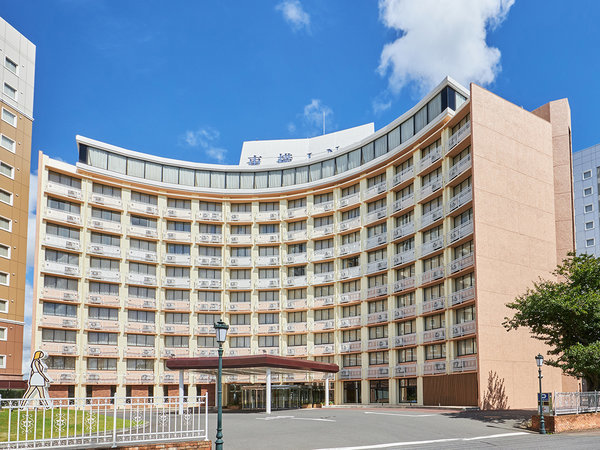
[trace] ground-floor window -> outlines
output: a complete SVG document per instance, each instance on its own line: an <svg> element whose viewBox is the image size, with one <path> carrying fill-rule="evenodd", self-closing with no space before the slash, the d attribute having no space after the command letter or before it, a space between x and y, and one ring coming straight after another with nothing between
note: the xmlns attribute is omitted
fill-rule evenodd
<svg viewBox="0 0 600 450"><path fill-rule="evenodd" d="M343 384L343 403L361 403L361 381L344 381Z"/></svg>
<svg viewBox="0 0 600 450"><path fill-rule="evenodd" d="M399 388L399 403L413 403L417 402L417 378L407 378L398 380Z"/></svg>
<svg viewBox="0 0 600 450"><path fill-rule="evenodd" d="M370 382L370 403L389 403L389 380L374 380Z"/></svg>

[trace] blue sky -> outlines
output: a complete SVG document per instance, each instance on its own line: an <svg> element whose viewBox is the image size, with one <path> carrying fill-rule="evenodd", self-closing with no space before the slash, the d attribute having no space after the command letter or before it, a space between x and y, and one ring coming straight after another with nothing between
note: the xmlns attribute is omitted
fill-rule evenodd
<svg viewBox="0 0 600 450"><path fill-rule="evenodd" d="M577 3L549 0L380 1L314 0L239 1L53 0L0 0L0 15L37 45L32 172L36 171L38 149L71 163L76 161L76 133L138 151L194 161L237 163L243 140L307 137L319 134L324 112L329 132L374 121L376 128L382 127L411 107L427 89L448 74L466 85L472 80L528 110L552 100L567 97L572 109L573 149L581 149L600 142L597 120L600 91L597 87L600 3L590 1Z"/></svg>

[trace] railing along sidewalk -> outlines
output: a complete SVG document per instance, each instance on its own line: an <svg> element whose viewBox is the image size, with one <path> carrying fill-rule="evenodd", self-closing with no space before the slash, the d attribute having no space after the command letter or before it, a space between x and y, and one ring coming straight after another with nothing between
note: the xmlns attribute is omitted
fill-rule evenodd
<svg viewBox="0 0 600 450"><path fill-rule="evenodd" d="M596 413L600 412L600 391L592 391L590 392L555 392L552 400L554 408L554 415L589 413Z"/></svg>

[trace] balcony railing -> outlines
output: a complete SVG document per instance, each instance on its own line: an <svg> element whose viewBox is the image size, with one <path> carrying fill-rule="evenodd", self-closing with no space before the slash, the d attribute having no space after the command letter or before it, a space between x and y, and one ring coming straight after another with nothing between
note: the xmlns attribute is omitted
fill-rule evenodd
<svg viewBox="0 0 600 450"><path fill-rule="evenodd" d="M46 208L46 212L45 216L52 219L76 225L81 225L81 216L78 214L56 209Z"/></svg>
<svg viewBox="0 0 600 450"><path fill-rule="evenodd" d="M313 216L315 214L319 214L331 211L335 210L334 209L334 202L332 201L328 201L324 202L318 203L313 204L312 212Z"/></svg>
<svg viewBox="0 0 600 450"><path fill-rule="evenodd" d="M209 324L199 324L201 325L197 325L195 330L196 334L203 335L214 335L215 330L213 325Z"/></svg>
<svg viewBox="0 0 600 450"><path fill-rule="evenodd" d="M451 198L448 203L448 208L449 212L451 212L470 202L473 198L472 191L472 187L467 188L462 190L462 191Z"/></svg>
<svg viewBox="0 0 600 450"><path fill-rule="evenodd" d="M475 321L469 321L453 325L451 330L451 334L453 338L465 336L475 334L476 330L476 325Z"/></svg>
<svg viewBox="0 0 600 450"><path fill-rule="evenodd" d="M447 144L447 148L446 152L448 152L461 142L464 138L470 134L471 129L471 125L470 120L457 131L457 132L450 136Z"/></svg>
<svg viewBox="0 0 600 450"><path fill-rule="evenodd" d="M162 326L161 331L164 334L188 335L190 334L190 328L189 324L166 324Z"/></svg>
<svg viewBox="0 0 600 450"><path fill-rule="evenodd" d="M446 300L443 296L441 297L433 298L423 302L421 305L421 313L427 313L440 310L445 309L446 304Z"/></svg>
<svg viewBox="0 0 600 450"><path fill-rule="evenodd" d="M430 282L443 278L445 274L444 266L439 266L441 267L436 267L426 271L421 274L421 278L420 280L422 284L430 283Z"/></svg>
<svg viewBox="0 0 600 450"><path fill-rule="evenodd" d="M416 284L416 281L414 276L410 277L408 277L394 282L393 287L394 292L401 292L405 290L414 288Z"/></svg>
<svg viewBox="0 0 600 450"><path fill-rule="evenodd" d="M308 326L307 322L297 322L295 323L289 323L285 325L284 330L287 333L303 333L308 331Z"/></svg>
<svg viewBox="0 0 600 450"><path fill-rule="evenodd" d="M138 298L131 297L133 298L128 298L126 303L128 307L132 308L153 309L157 309L157 305L156 300L152 299Z"/></svg>
<svg viewBox="0 0 600 450"><path fill-rule="evenodd" d="M386 218L387 214L387 207L385 206L380 208L379 208L368 213L365 217L365 225L370 224L384 218Z"/></svg>
<svg viewBox="0 0 600 450"><path fill-rule="evenodd" d="M88 245L88 253L96 255L100 255L115 258L121 258L121 248L117 246L98 244L94 244L92 243Z"/></svg>
<svg viewBox="0 0 600 450"><path fill-rule="evenodd" d="M414 167L415 166L410 166L395 174L393 178L392 185L396 186L414 177L415 172Z"/></svg>
<svg viewBox="0 0 600 450"><path fill-rule="evenodd" d="M158 234L157 229L138 226L130 226L128 232L131 236L138 237L143 237L155 239L158 239Z"/></svg>
<svg viewBox="0 0 600 450"><path fill-rule="evenodd" d="M120 331L121 327L121 323L119 321L96 319L88 319L86 322L86 329L91 330L114 331Z"/></svg>
<svg viewBox="0 0 600 450"><path fill-rule="evenodd" d="M139 249L130 248L128 251L128 255L129 259L141 261L156 262L157 260L157 253L143 250Z"/></svg>
<svg viewBox="0 0 600 450"><path fill-rule="evenodd" d="M234 222L252 222L252 213L250 212L233 212L229 214L229 221Z"/></svg>
<svg viewBox="0 0 600 450"><path fill-rule="evenodd" d="M455 292L451 294L451 304L452 306L466 302L475 298L475 289L473 286Z"/></svg>
<svg viewBox="0 0 600 450"><path fill-rule="evenodd" d="M126 357L134 357L151 358L155 358L155 347L145 347L127 346L124 351Z"/></svg>
<svg viewBox="0 0 600 450"><path fill-rule="evenodd" d="M93 218L88 219L88 225L91 229L104 231L116 233L122 233L122 226L120 222L99 219Z"/></svg>
<svg viewBox="0 0 600 450"><path fill-rule="evenodd" d="M129 272L128 277L127 275L128 282L132 283L145 285L150 286L157 286L157 276L153 275Z"/></svg>
<svg viewBox="0 0 600 450"><path fill-rule="evenodd" d="M251 325L247 324L249 325L231 325L229 328L229 334L234 335L247 335L251 334Z"/></svg>
<svg viewBox="0 0 600 450"><path fill-rule="evenodd" d="M474 263L474 253L468 254L453 260L448 266L448 273L455 273L472 266Z"/></svg>
<svg viewBox="0 0 600 450"><path fill-rule="evenodd" d="M441 158L443 153L441 145L430 151L426 156L419 161L419 171L422 171L429 167Z"/></svg>
<svg viewBox="0 0 600 450"><path fill-rule="evenodd" d="M315 297L313 302L313 306L315 307L319 307L330 306L334 305L334 297L332 296L324 296L320 297Z"/></svg>
<svg viewBox="0 0 600 450"><path fill-rule="evenodd" d="M233 235L229 235L227 241L231 244L252 244L252 235L250 234L231 234Z"/></svg>
<svg viewBox="0 0 600 450"><path fill-rule="evenodd" d="M388 344L389 344L388 338L381 338L379 339L374 339L368 340L367 345L367 349L370 350L383 350L388 348Z"/></svg>
<svg viewBox="0 0 600 450"><path fill-rule="evenodd" d="M393 203L393 211L394 213L405 209L414 205L415 203L415 197L413 193L409 195L401 198L397 200Z"/></svg>
<svg viewBox="0 0 600 450"><path fill-rule="evenodd" d="M163 263L171 265L183 265L187 266L191 265L191 257L190 255L182 254L171 254L167 253L164 257Z"/></svg>
<svg viewBox="0 0 600 450"><path fill-rule="evenodd" d="M97 279L103 281L121 282L121 275L119 271L106 270L102 269L97 269L91 268L88 272L88 277L92 279Z"/></svg>
<svg viewBox="0 0 600 450"><path fill-rule="evenodd" d="M367 324L371 324L387 322L388 320L388 312L386 311L379 311L381 312L376 312L368 314L367 319Z"/></svg>
<svg viewBox="0 0 600 450"><path fill-rule="evenodd" d="M256 215L256 220L259 221L278 221L280 220L280 216L279 211L259 211Z"/></svg>
<svg viewBox="0 0 600 450"><path fill-rule="evenodd" d="M82 376L86 384L107 384L114 385L118 384L118 376L116 371L100 370L102 371L95 371L82 374Z"/></svg>
<svg viewBox="0 0 600 450"><path fill-rule="evenodd" d="M387 366L383 367L369 367L367 371L367 377L370 378L380 379L383 378L389 378L390 374L390 368Z"/></svg>
<svg viewBox="0 0 600 450"><path fill-rule="evenodd" d="M417 374L417 363L408 363L404 364L400 364L394 367L394 377L415 377Z"/></svg>
<svg viewBox="0 0 600 450"><path fill-rule="evenodd" d="M280 237L279 233L259 233L256 237L256 242L261 244L272 243L276 243L280 242Z"/></svg>
<svg viewBox="0 0 600 450"><path fill-rule="evenodd" d="M382 259L380 260L373 261L367 264L367 269L365 273L370 274L388 269L388 263L387 259Z"/></svg>
<svg viewBox="0 0 600 450"><path fill-rule="evenodd" d="M97 356L101 357L108 356L119 356L119 348L115 346L109 345L88 345L86 352L86 356Z"/></svg>
<svg viewBox="0 0 600 450"><path fill-rule="evenodd" d="M192 218L192 213L191 209L176 208L172 207L169 207L165 209L164 213L165 217L169 218L184 219L191 220Z"/></svg>
<svg viewBox="0 0 600 450"><path fill-rule="evenodd" d="M452 360L450 364L450 370L454 373L460 372L475 371L477 370L477 357L466 357L464 358L460 358Z"/></svg>
<svg viewBox="0 0 600 450"><path fill-rule="evenodd" d="M80 243L81 242L77 240L64 238L64 237L46 234L44 240L44 244L47 246L55 247L68 250L79 251L81 247Z"/></svg>
<svg viewBox="0 0 600 450"><path fill-rule="evenodd" d="M80 276L80 271L79 266L75 265L69 265L52 261L44 261L42 270L45 272L56 274L71 276Z"/></svg>
<svg viewBox="0 0 600 450"><path fill-rule="evenodd" d="M285 240L288 241L297 241L306 240L308 239L308 235L307 230L303 229L305 230L288 231L285 236L286 236Z"/></svg>
<svg viewBox="0 0 600 450"><path fill-rule="evenodd" d="M81 189L50 181L48 181L46 186L46 190L48 193L52 193L78 200L82 200L82 194Z"/></svg>
<svg viewBox="0 0 600 450"><path fill-rule="evenodd" d="M444 244L443 236L438 237L422 244L421 249L421 256L423 257L428 255L443 248Z"/></svg>
<svg viewBox="0 0 600 450"><path fill-rule="evenodd" d="M73 356L78 355L78 348L76 344L52 342L41 342L40 348L51 355L62 355Z"/></svg>
<svg viewBox="0 0 600 450"><path fill-rule="evenodd" d="M332 344L319 344L314 346L314 352L312 352L316 355L326 355L335 353L335 346Z"/></svg>
<svg viewBox="0 0 600 450"><path fill-rule="evenodd" d="M312 261L319 261L332 258L335 256L334 253L334 249L332 248L328 248L324 249L316 250L313 253Z"/></svg>
<svg viewBox="0 0 600 450"><path fill-rule="evenodd" d="M279 256L259 256L257 260L257 261L256 265L260 267L279 266L280 264L280 260Z"/></svg>
<svg viewBox="0 0 600 450"><path fill-rule="evenodd" d="M338 327L341 328L347 328L361 326L361 316L353 316L351 317L347 317L339 319L338 323Z"/></svg>
<svg viewBox="0 0 600 450"><path fill-rule="evenodd" d="M125 322L125 332L141 333L145 333L156 334L156 326L154 323L138 322Z"/></svg>
<svg viewBox="0 0 600 450"><path fill-rule="evenodd" d="M191 305L189 301L183 300L168 300L166 299L162 301L162 308L167 311L191 311Z"/></svg>
<svg viewBox="0 0 600 450"><path fill-rule="evenodd" d="M290 356L305 356L308 354L306 345L302 346L288 346L287 351L287 355ZM287 374L290 375L302 375L300 374Z"/></svg>
<svg viewBox="0 0 600 450"><path fill-rule="evenodd" d="M192 242L191 232L167 230L163 234L163 239L169 241L188 243Z"/></svg>
<svg viewBox="0 0 600 450"><path fill-rule="evenodd" d="M393 256L392 261L392 266L394 267L408 263L414 261L416 256L414 248L397 254Z"/></svg>
<svg viewBox="0 0 600 450"><path fill-rule="evenodd" d="M65 370L57 370L49 369L48 374L52 380L52 384L76 384L78 376L75 371Z"/></svg>
<svg viewBox="0 0 600 450"><path fill-rule="evenodd" d="M41 326L48 327L57 328L78 329L79 323L76 317L71 318L62 316L52 316L44 315L41 319Z"/></svg>
<svg viewBox="0 0 600 450"><path fill-rule="evenodd" d="M98 205L106 206L114 208L122 209L123 205L122 201L120 197L114 197L102 194L92 193L89 197L89 202Z"/></svg>
<svg viewBox="0 0 600 450"><path fill-rule="evenodd" d="M233 257L229 258L228 264L229 266L238 267L252 267L252 259L249 255L245 257Z"/></svg>
<svg viewBox="0 0 600 450"><path fill-rule="evenodd" d="M473 224L472 220L464 223L450 230L448 234L448 242L451 243L455 242L473 233Z"/></svg>
<svg viewBox="0 0 600 450"><path fill-rule="evenodd" d="M345 244L339 247L339 255L342 256L348 255L361 252L361 241Z"/></svg>
<svg viewBox="0 0 600 450"><path fill-rule="evenodd" d="M153 215L158 216L158 206L145 203L141 203L132 201L128 205L128 210L132 212Z"/></svg>
<svg viewBox="0 0 600 450"><path fill-rule="evenodd" d="M427 375L444 374L446 373L446 361L433 361L427 362L422 364L422 371L423 375Z"/></svg>
<svg viewBox="0 0 600 450"><path fill-rule="evenodd" d="M303 298L304 299L290 299L286 300L285 308L288 309L304 309L308 308L308 303L307 299Z"/></svg>
<svg viewBox="0 0 600 450"><path fill-rule="evenodd" d="M120 297L111 295L97 294L91 293L88 297L88 303L96 305L107 306L120 306L121 301Z"/></svg>
<svg viewBox="0 0 600 450"><path fill-rule="evenodd" d="M257 305L258 305L258 311L276 311L280 309L280 305L278 301L270 301L272 302L266 301L259 301Z"/></svg>
<svg viewBox="0 0 600 450"><path fill-rule="evenodd" d="M457 177L466 171L471 167L471 156L470 154L465 157L451 166L448 172L448 181L450 181Z"/></svg>
<svg viewBox="0 0 600 450"><path fill-rule="evenodd" d="M297 218L302 217L306 217L308 214L307 208L308 207L304 206L303 207L293 208L287 210L286 213L286 218L289 219Z"/></svg>
<svg viewBox="0 0 600 450"><path fill-rule="evenodd" d="M218 350L216 349L203 348L199 348L194 351L194 355L198 357L214 357L218 356Z"/></svg>
<svg viewBox="0 0 600 450"><path fill-rule="evenodd" d="M347 368L345 369L341 369L339 372L339 379L342 380L357 379L361 379L362 375L362 368Z"/></svg>
<svg viewBox="0 0 600 450"><path fill-rule="evenodd" d="M407 305L407 306L396 308L393 311L393 319L396 320L402 319L410 317L414 317L416 314L416 305Z"/></svg>
<svg viewBox="0 0 600 450"><path fill-rule="evenodd" d="M349 219L343 221L338 224L338 230L341 232L350 231L348 230L356 229L360 228L361 224L360 216L359 216Z"/></svg>
<svg viewBox="0 0 600 450"><path fill-rule="evenodd" d="M195 311L202 312L210 311L214 311L218 312L222 311L222 306L220 302L198 302L195 306Z"/></svg>
<svg viewBox="0 0 600 450"><path fill-rule="evenodd" d="M258 283L256 285L258 289L262 289L279 288L280 284L280 282L279 278L270 278L268 279L258 279L256 283Z"/></svg>
<svg viewBox="0 0 600 450"><path fill-rule="evenodd" d="M313 284L321 284L333 282L335 279L335 272L331 272L321 273L313 275Z"/></svg>
<svg viewBox="0 0 600 450"><path fill-rule="evenodd" d="M339 299L340 303L349 303L362 300L361 299L361 291L354 291L350 292L347 292L340 295Z"/></svg>
<svg viewBox="0 0 600 450"><path fill-rule="evenodd" d="M279 332L279 324L259 324L255 329L255 333L262 334L278 334Z"/></svg>
<svg viewBox="0 0 600 450"><path fill-rule="evenodd" d="M374 236L367 238L366 247L367 250L374 248L378 246L383 245L387 243L387 233L384 232Z"/></svg>
<svg viewBox="0 0 600 450"><path fill-rule="evenodd" d="M346 268L341 270L339 274L339 278L342 280L359 277L361 276L361 267L359 266L354 266L356 267L352 267Z"/></svg>
<svg viewBox="0 0 600 450"><path fill-rule="evenodd" d="M421 218L420 229L424 228L430 225L443 218L444 214L443 206L439 206L423 215Z"/></svg>
<svg viewBox="0 0 600 450"><path fill-rule="evenodd" d="M292 276L287 278L285 283L287 287L294 287L307 286L308 284L307 276Z"/></svg>
<svg viewBox="0 0 600 450"><path fill-rule="evenodd" d="M351 194L341 198L339 202L339 208L343 208L355 205L359 203L360 203L360 195L358 192Z"/></svg>
<svg viewBox="0 0 600 450"><path fill-rule="evenodd" d="M381 285L368 288L367 293L367 298L372 298L387 295L388 291L388 286L387 284L385 285Z"/></svg>
<svg viewBox="0 0 600 450"><path fill-rule="evenodd" d="M200 289L221 289L222 284L221 279L199 279L197 282L197 288Z"/></svg>
<svg viewBox="0 0 600 450"><path fill-rule="evenodd" d="M196 235L196 239L198 243L222 243L223 241L223 235L219 233L203 233L205 234L200 234Z"/></svg>
<svg viewBox="0 0 600 450"><path fill-rule="evenodd" d="M365 201L378 195L386 192L387 188L387 183L388 182L384 181L367 188L364 192L363 195L363 201Z"/></svg>
<svg viewBox="0 0 600 450"><path fill-rule="evenodd" d="M191 286L191 282L190 278L176 277L166 277L164 278L163 279L163 286L168 287L189 289Z"/></svg>
<svg viewBox="0 0 600 450"><path fill-rule="evenodd" d="M218 267L222 266L222 259L221 257L213 256L198 256L196 261L197 265L201 266Z"/></svg>
<svg viewBox="0 0 600 450"><path fill-rule="evenodd" d="M356 342L345 342L340 344L340 353L361 352L362 350L362 342L358 341L354 341Z"/></svg>
<svg viewBox="0 0 600 450"><path fill-rule="evenodd" d="M134 372L128 371L126 375L124 376L124 380L126 384L154 384L155 380L155 376L153 372L149 371L139 372Z"/></svg>
<svg viewBox="0 0 600 450"><path fill-rule="evenodd" d="M189 348L164 348L161 353L161 356L165 358L182 357L189 357ZM163 382L172 382L176 383L178 379L175 374L163 374L163 378ZM166 380L164 378L165 376L173 377Z"/></svg>
<svg viewBox="0 0 600 450"><path fill-rule="evenodd" d="M308 261L306 252L302 253L295 253L287 254L285 257L285 263L288 264L296 264L305 263Z"/></svg>
<svg viewBox="0 0 600 450"><path fill-rule="evenodd" d="M418 198L421 200L426 198L442 188L443 186L443 177L440 175L431 179L428 183L423 185L418 193Z"/></svg>
<svg viewBox="0 0 600 450"><path fill-rule="evenodd" d="M230 302L226 305L227 309L227 311L240 312L247 312L251 311L252 307L252 306L251 302L247 301L249 302Z"/></svg>
<svg viewBox="0 0 600 450"><path fill-rule="evenodd" d="M445 328L438 328L436 329L429 330L421 332L421 342L424 343L438 341L446 339L446 332Z"/></svg>
<svg viewBox="0 0 600 450"><path fill-rule="evenodd" d="M334 329L335 323L333 319L329 319L331 320L324 320L314 321L313 326L313 331L321 331L330 330Z"/></svg>
<svg viewBox="0 0 600 450"><path fill-rule="evenodd" d="M263 354L279 356L280 355L280 351L279 347L269 347L263 348L259 347L257 350L258 355L259 354Z"/></svg>
<svg viewBox="0 0 600 450"><path fill-rule="evenodd" d="M417 334L415 333L412 333L408 334L401 335L394 337L394 347L400 347L413 346L417 345Z"/></svg>
<svg viewBox="0 0 600 450"><path fill-rule="evenodd" d="M325 225L313 228L312 234L312 238L318 238L333 234L334 232L334 225L332 224L327 224L329 225Z"/></svg>
<svg viewBox="0 0 600 450"><path fill-rule="evenodd" d="M199 211L196 216L198 220L207 221L218 222L222 222L223 220L223 215L221 211Z"/></svg>

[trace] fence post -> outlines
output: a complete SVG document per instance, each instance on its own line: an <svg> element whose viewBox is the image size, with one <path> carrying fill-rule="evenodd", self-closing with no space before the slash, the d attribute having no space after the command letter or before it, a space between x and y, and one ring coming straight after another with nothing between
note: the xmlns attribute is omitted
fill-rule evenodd
<svg viewBox="0 0 600 450"><path fill-rule="evenodd" d="M112 448L114 448L118 445L116 444L117 426L117 400L116 391L113 397L113 437Z"/></svg>

